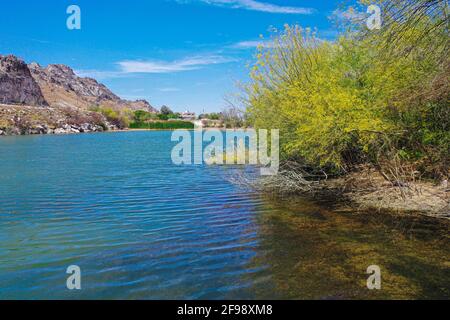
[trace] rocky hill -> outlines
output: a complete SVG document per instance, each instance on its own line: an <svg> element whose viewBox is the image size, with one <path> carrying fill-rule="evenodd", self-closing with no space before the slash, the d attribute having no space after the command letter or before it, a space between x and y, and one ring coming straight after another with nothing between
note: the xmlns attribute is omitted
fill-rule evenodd
<svg viewBox="0 0 450 320"><path fill-rule="evenodd" d="M26 104L36 106L43 106L47 105L43 95L39 86L33 78L27 65L22 61L13 56L0 56L0 103L7 104L11 103Z"/></svg>
<svg viewBox="0 0 450 320"><path fill-rule="evenodd" d="M108 89L105 85L98 83L95 79L78 77L71 68L65 65L57 64L51 64L44 68L36 63L32 63L28 66L32 75L41 89L46 100L49 104L56 107L61 106L73 106L84 109L88 109L94 106L100 106L111 107L114 109L120 109L143 110L151 112L158 112L147 101L143 100L133 101L123 100Z"/></svg>
<svg viewBox="0 0 450 320"><path fill-rule="evenodd" d="M4 56L0 55L0 134L58 133L71 132L100 131L104 129L115 129L121 126L100 113L94 112L101 108L111 110L120 115L131 111L142 110L150 112L158 112L145 100L130 101L122 99L116 95L104 85L91 78L78 77L71 68L65 65L53 64L43 67L34 62L28 65L20 59L12 55Z"/></svg>

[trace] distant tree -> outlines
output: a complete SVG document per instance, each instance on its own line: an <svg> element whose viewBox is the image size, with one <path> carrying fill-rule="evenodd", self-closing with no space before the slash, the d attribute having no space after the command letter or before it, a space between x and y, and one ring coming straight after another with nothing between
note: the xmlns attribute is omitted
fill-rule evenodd
<svg viewBox="0 0 450 320"><path fill-rule="evenodd" d="M138 123L142 123L149 119L150 117L150 113L143 110L138 110L134 112L134 121Z"/></svg>
<svg viewBox="0 0 450 320"><path fill-rule="evenodd" d="M174 114L173 113L173 111L167 106L163 105L160 110L160 113L164 115Z"/></svg>
<svg viewBox="0 0 450 320"><path fill-rule="evenodd" d="M219 120L221 118L221 114L217 113L213 113L209 114L209 119L212 120Z"/></svg>
<svg viewBox="0 0 450 320"><path fill-rule="evenodd" d="M181 114L179 113L171 113L166 116L170 119L179 119L181 118Z"/></svg>
<svg viewBox="0 0 450 320"><path fill-rule="evenodd" d="M227 128L239 128L244 126L245 122L245 117L244 112L240 110L236 107L234 106L230 106L222 111L221 116L221 118Z"/></svg>
<svg viewBox="0 0 450 320"><path fill-rule="evenodd" d="M212 113L208 114L206 112L205 114L201 114L198 116L199 120L205 119L214 120L219 120L221 118L221 114L219 113Z"/></svg>

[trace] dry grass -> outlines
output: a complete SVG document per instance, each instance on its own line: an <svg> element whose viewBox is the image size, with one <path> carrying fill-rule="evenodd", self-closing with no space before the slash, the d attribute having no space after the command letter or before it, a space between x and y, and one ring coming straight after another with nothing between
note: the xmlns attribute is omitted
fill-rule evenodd
<svg viewBox="0 0 450 320"><path fill-rule="evenodd" d="M438 185L431 182L417 179L406 184L398 185L385 180L378 172L370 170L363 171L351 174L341 181L335 182L337 184L341 184L345 186L344 195L360 207L365 209L370 208L374 208L379 210L384 209L400 212L411 211L433 216L446 218L450 218L450 190L446 181Z"/></svg>
<svg viewBox="0 0 450 320"><path fill-rule="evenodd" d="M234 175L230 180L233 182L259 192L279 196L295 195L336 200L344 204L361 210L374 209L379 211L386 210L398 213L416 213L436 217L450 219L450 190L446 181L439 185L427 181L416 179L400 184L388 180L376 170L364 166L359 170L340 177L330 177L322 172L311 174L300 166L291 164L285 164L277 176L261 177L252 177L242 172Z"/></svg>

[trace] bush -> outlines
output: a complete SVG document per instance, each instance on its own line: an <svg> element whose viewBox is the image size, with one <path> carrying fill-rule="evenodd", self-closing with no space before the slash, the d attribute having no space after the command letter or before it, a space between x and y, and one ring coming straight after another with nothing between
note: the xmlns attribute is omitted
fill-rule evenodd
<svg viewBox="0 0 450 320"><path fill-rule="evenodd" d="M157 116L159 120L167 121L169 118L169 116L165 114L158 114L158 116Z"/></svg>
<svg viewBox="0 0 450 320"><path fill-rule="evenodd" d="M166 122L159 122L137 123L131 123L130 126L131 129L159 129L163 130L182 129L194 129L194 124L190 122L180 121L168 121Z"/></svg>
<svg viewBox="0 0 450 320"><path fill-rule="evenodd" d="M155 119L156 117L157 116L153 113L148 112L143 110L138 110L136 111L135 111L133 116L134 122L138 122L139 123L144 122Z"/></svg>
<svg viewBox="0 0 450 320"><path fill-rule="evenodd" d="M110 107L104 107L98 106L96 107L92 107L91 110L99 113L103 115L107 120L107 121L116 126L116 127L121 129L126 128L129 126L130 120L133 116L131 111L128 109L115 110Z"/></svg>
<svg viewBox="0 0 450 320"><path fill-rule="evenodd" d="M181 114L179 113L171 113L167 115L168 119L179 119L181 118Z"/></svg>
<svg viewBox="0 0 450 320"><path fill-rule="evenodd" d="M274 39L274 46L270 48L258 48L257 60L251 71L251 82L245 87L246 117L255 128L280 129L282 156L286 159L297 159L316 169L325 169L331 172L345 172L360 163L371 163L378 167L394 159L414 165L424 173L448 175L448 147L450 139L449 120L449 58L427 53L429 42L448 42L448 32L417 43L417 34L424 34L419 21L399 38L393 51L404 52L408 48L408 54L386 53L386 41L378 41L368 36L362 37L361 33L347 34L334 43L319 41L312 32L296 27L286 26L285 30ZM392 33L386 32L373 37L381 37Z"/></svg>

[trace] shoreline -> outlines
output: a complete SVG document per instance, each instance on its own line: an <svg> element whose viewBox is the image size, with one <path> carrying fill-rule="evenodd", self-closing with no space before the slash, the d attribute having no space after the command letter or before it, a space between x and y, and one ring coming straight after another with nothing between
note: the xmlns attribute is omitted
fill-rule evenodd
<svg viewBox="0 0 450 320"><path fill-rule="evenodd" d="M428 180L418 180L405 182L402 186L398 186L386 180L376 170L367 168L349 173L343 176L315 181L307 181L296 176L294 171L281 171L278 175L261 179L249 178L242 174L232 180L244 187L252 189L257 193L264 194L270 197L281 198L303 198L322 203L326 203L334 207L355 211L369 211L375 214L383 211L396 215L419 215L441 219L450 220L450 187L446 179L438 183Z"/></svg>
<svg viewBox="0 0 450 320"><path fill-rule="evenodd" d="M357 211L374 211L374 213L385 212L397 215L417 215L441 219L450 220L450 189L446 180L438 184L428 181L415 181L401 187L393 185L374 172L364 171L349 174L343 177L328 180L323 183L325 189L323 194L318 193L317 198L332 198L335 205L345 208L350 208Z"/></svg>
<svg viewBox="0 0 450 320"><path fill-rule="evenodd" d="M129 129L115 129L94 131L78 132L61 132L63 133L48 132L44 133L40 132L36 132L21 134L23 133L11 134L6 134L4 130L0 130L0 137L23 136L39 136L54 135L59 136L63 135L86 134L105 133L128 132L134 132L157 131L164 131L185 130L192 131L197 129L140 129L133 128ZM202 128L203 131L214 130L218 130L223 131L227 130L224 128L214 128L210 127L208 128ZM234 129L239 129L238 127Z"/></svg>

